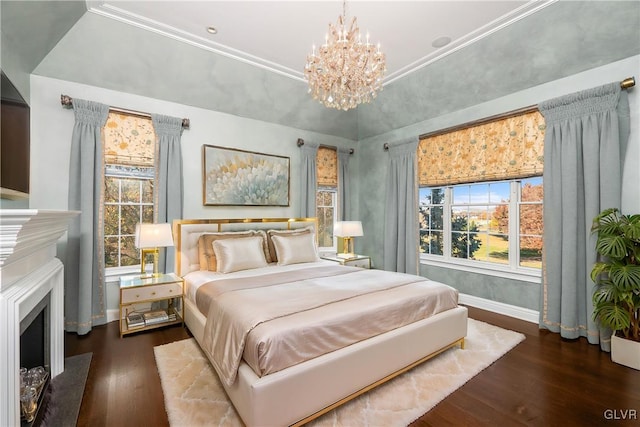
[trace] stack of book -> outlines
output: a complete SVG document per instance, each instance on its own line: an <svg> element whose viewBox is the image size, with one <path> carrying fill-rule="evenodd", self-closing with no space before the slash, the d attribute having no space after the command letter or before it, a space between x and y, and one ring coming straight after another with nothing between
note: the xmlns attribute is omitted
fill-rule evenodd
<svg viewBox="0 0 640 427"><path fill-rule="evenodd" d="M145 320L144 316L140 313L130 313L127 317L127 321L128 329L133 329L140 328L145 326Z"/></svg>
<svg viewBox="0 0 640 427"><path fill-rule="evenodd" d="M147 326L170 321L176 321L176 314L174 313L169 314L164 310L158 310L156 311L152 311L144 313L144 317L145 325Z"/></svg>

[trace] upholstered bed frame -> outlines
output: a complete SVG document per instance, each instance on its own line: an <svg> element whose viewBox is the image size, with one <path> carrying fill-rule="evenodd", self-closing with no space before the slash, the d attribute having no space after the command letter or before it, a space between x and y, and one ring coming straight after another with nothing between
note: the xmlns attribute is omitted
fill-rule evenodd
<svg viewBox="0 0 640 427"><path fill-rule="evenodd" d="M236 381L225 389L239 414L247 426L278 426L303 424L410 369L449 348L459 345L463 349L467 328L467 310L463 307L457 307L412 324L396 329L269 375L259 378L247 364L241 363ZM231 231L251 229L292 229L318 225L315 218L271 218L267 219L218 219L174 221L174 237L176 241L176 273L182 276L199 268L197 242L200 235L207 232ZM191 302L185 299L185 322L198 343L202 346L204 332L205 318Z"/></svg>

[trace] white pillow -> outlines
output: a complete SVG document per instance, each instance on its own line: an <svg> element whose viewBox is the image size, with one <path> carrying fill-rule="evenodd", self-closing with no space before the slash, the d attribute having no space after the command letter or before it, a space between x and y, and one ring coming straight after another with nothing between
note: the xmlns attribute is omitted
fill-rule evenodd
<svg viewBox="0 0 640 427"><path fill-rule="evenodd" d="M217 264L217 271L221 273L228 273L236 271L268 266L263 248L263 238L260 236L253 237L247 237L230 239L218 240L213 241L213 249L216 256Z"/></svg>
<svg viewBox="0 0 640 427"><path fill-rule="evenodd" d="M286 265L299 263L319 261L318 253L316 247L314 233L303 234L284 236L279 236L275 235L271 237L274 245L277 256L277 265Z"/></svg>

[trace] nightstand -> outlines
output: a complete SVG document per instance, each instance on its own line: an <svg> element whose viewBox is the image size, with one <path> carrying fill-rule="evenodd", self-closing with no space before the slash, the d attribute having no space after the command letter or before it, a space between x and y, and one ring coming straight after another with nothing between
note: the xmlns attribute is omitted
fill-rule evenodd
<svg viewBox="0 0 640 427"><path fill-rule="evenodd" d="M338 257L337 255L330 255L326 256L322 256L321 258L327 260L340 263L342 265L357 267L368 269L372 268L371 267L371 261L369 256L359 255L354 255L349 258Z"/></svg>
<svg viewBox="0 0 640 427"><path fill-rule="evenodd" d="M172 273L143 278L139 275L120 277L120 316L119 320L121 337L128 334L175 324L183 323L183 279ZM162 308L147 308L143 310L136 307L143 304L149 307L155 302L165 302Z"/></svg>

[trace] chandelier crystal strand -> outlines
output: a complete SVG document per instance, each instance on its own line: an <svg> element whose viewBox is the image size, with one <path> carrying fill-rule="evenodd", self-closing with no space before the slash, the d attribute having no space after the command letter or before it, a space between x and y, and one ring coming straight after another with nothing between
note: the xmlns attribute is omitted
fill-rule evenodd
<svg viewBox="0 0 640 427"><path fill-rule="evenodd" d="M312 53L307 56L304 74L309 86L309 93L327 107L345 110L351 109L362 103L370 103L382 88L382 82L386 68L385 54L380 51L380 45L375 46L369 42L369 36L362 42L356 16L352 18L350 25L346 27L346 0L343 4L343 14L339 17L336 25L329 24L329 32L325 39L325 43L316 50L314 45Z"/></svg>

